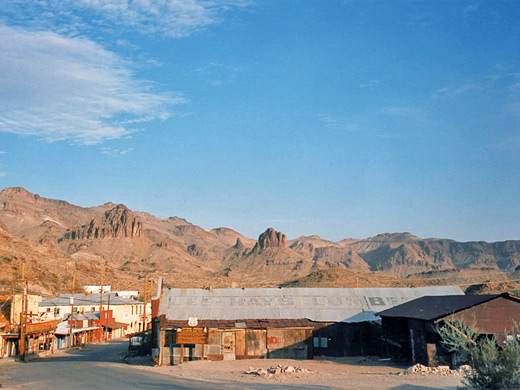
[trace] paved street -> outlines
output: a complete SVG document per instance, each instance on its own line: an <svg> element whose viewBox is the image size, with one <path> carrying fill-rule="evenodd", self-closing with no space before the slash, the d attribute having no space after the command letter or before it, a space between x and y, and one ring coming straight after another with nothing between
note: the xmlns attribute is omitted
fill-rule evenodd
<svg viewBox="0 0 520 390"><path fill-rule="evenodd" d="M121 356L125 353L127 346L127 341L115 341L102 345L92 344L83 349L68 351L61 351L55 356L24 363L17 362L2 363L0 367L0 383L4 389L43 389L66 390L119 389L123 390L138 389L162 389L199 390L228 389L234 390L253 389L279 389L280 386L272 385L249 385L206 381L181 379L136 369L121 360ZM301 386L282 386L286 389L301 389ZM315 389L320 389L321 387L309 387Z"/></svg>

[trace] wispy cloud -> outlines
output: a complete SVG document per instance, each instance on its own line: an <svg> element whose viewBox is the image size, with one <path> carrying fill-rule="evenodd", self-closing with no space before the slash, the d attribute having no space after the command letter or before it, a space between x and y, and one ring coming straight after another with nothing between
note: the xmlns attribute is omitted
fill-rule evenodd
<svg viewBox="0 0 520 390"><path fill-rule="evenodd" d="M111 157L115 157L124 156L128 154L134 150L133 148L129 148L127 149L121 150L114 148L105 147L100 149L101 153L107 155Z"/></svg>
<svg viewBox="0 0 520 390"><path fill-rule="evenodd" d="M88 30L94 25L99 29L107 30L114 27L127 29L145 34L159 34L176 38L186 37L211 25L222 21L224 12L234 8L245 7L253 2L249 0L164 0L159 1L139 0L55 0L37 1L15 0L4 6L3 13L15 17L26 25L30 25L63 32L84 32Z"/></svg>
<svg viewBox="0 0 520 390"><path fill-rule="evenodd" d="M318 114L317 118L329 128L339 133L358 133L364 136L389 139L394 138L412 137L417 136L420 132L429 131L433 119L429 111L418 107L394 106L386 106L347 117L341 117L325 114Z"/></svg>
<svg viewBox="0 0 520 390"><path fill-rule="evenodd" d="M318 114L317 117L322 122L328 127L332 129L341 131L350 132L354 132L366 130L367 128L363 123L350 121L346 119L333 116L326 114Z"/></svg>
<svg viewBox="0 0 520 390"><path fill-rule="evenodd" d="M515 71L515 66L507 63L497 63L490 73L473 77L470 79L461 81L461 82L443 86L432 92L432 97L454 97L475 95L484 93L488 95L492 93L498 93L502 94L508 91L516 93L520 92L520 72Z"/></svg>
<svg viewBox="0 0 520 390"><path fill-rule="evenodd" d="M240 70L239 68L227 65L217 62L210 62L208 65L194 69L192 72L196 74L205 79L208 84L215 87L219 87L223 85L231 82L235 79L236 75Z"/></svg>
<svg viewBox="0 0 520 390"><path fill-rule="evenodd" d="M364 83L360 84L360 88L372 88L378 86L380 82L379 80L370 80Z"/></svg>
<svg viewBox="0 0 520 390"><path fill-rule="evenodd" d="M480 83L474 82L470 82L472 83L468 83L452 87L452 86L448 87L444 87L440 88L433 92L433 96L439 97L444 96L452 97L469 94L476 92L480 92L484 90L484 85Z"/></svg>
<svg viewBox="0 0 520 390"><path fill-rule="evenodd" d="M127 125L132 121L138 121L169 118L169 106L187 101L179 94L162 94L154 92L151 84L134 76L131 64L87 38L69 37L50 32L32 32L22 28L0 27L0 82L2 89L0 96L0 131L37 136L47 141L69 140L85 144L95 144L107 139L121 138L137 130Z"/></svg>

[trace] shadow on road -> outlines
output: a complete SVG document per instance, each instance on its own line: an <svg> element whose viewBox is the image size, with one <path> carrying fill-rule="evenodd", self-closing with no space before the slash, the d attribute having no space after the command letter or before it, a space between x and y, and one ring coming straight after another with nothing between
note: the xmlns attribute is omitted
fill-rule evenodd
<svg viewBox="0 0 520 390"><path fill-rule="evenodd" d="M54 362L58 360L63 362L72 361L78 361L87 362L91 361L100 362L115 362L122 361L122 358L126 355L128 342L125 340L117 340L115 341L111 341L105 344L89 344L82 347L75 347L69 350L65 349L57 350L53 353L27 362L27 364L31 364L49 362Z"/></svg>
<svg viewBox="0 0 520 390"><path fill-rule="evenodd" d="M457 386L445 387L431 387L412 385L408 384L405 384L394 387L392 387L391 390L457 390L458 388Z"/></svg>

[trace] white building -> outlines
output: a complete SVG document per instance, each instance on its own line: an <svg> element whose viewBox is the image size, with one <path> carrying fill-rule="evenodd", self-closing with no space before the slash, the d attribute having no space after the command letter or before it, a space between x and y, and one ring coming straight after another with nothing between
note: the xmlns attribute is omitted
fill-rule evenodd
<svg viewBox="0 0 520 390"><path fill-rule="evenodd" d="M71 294L63 294L56 298L44 300L39 303L39 310L41 321L54 320L59 320L70 314L73 305L75 313L100 312L100 294L92 293L90 294L75 294L73 299ZM143 323L144 303L133 299L122 298L115 293L104 293L101 310L112 310L115 321L128 324L126 332L131 333L137 332L143 330ZM151 304L147 302L146 309L146 324L149 324L151 320Z"/></svg>
<svg viewBox="0 0 520 390"><path fill-rule="evenodd" d="M83 290L87 293L98 293L98 295L101 291L101 286L91 285L93 286L83 286ZM103 292L106 293L111 292L111 286L109 286L103 285Z"/></svg>

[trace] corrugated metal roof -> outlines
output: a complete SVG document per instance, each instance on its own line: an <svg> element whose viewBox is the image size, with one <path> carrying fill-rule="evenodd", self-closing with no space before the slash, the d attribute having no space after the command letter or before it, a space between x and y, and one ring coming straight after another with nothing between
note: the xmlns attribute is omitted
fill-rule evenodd
<svg viewBox="0 0 520 390"><path fill-rule="evenodd" d="M54 333L57 335L69 335L70 333L70 328L68 325L64 324L60 324ZM89 327L85 328L74 328L71 333L79 333L87 331L92 330L100 329L100 327Z"/></svg>
<svg viewBox="0 0 520 390"><path fill-rule="evenodd" d="M89 312L81 313L75 312L73 316L73 320L79 321L88 320L99 320L99 312ZM69 313L64 316L64 320L70 320L70 313Z"/></svg>
<svg viewBox="0 0 520 390"><path fill-rule="evenodd" d="M501 296L509 297L507 293L505 294L481 295L427 296L422 297L407 303L402 304L377 314L383 317L399 317L419 319L428 321L444 317L479 304L486 302Z"/></svg>
<svg viewBox="0 0 520 390"><path fill-rule="evenodd" d="M74 294L74 306L100 306L100 294L98 293L86 294L81 293L77 294ZM117 296L116 293L103 293L103 305L108 305L109 297L110 294L110 305L144 304L142 302ZM53 306L67 306L71 304L70 299L71 301L72 294L62 294L55 298L44 300L38 303L40 307Z"/></svg>
<svg viewBox="0 0 520 390"><path fill-rule="evenodd" d="M463 291L457 286L442 286L438 287L404 288L255 288L233 289L165 289L163 295L159 312L166 315L167 320L188 320L190 316L203 320L285 319L306 319L322 322L358 322L380 319L374 314L402 303L427 295L464 295Z"/></svg>
<svg viewBox="0 0 520 390"><path fill-rule="evenodd" d="M197 327L214 328L311 328L315 325L312 321L305 319L277 319L273 320L265 319L237 319L233 320L202 320L197 322ZM162 328L180 328L189 326L188 320L166 320L164 324L161 325Z"/></svg>

